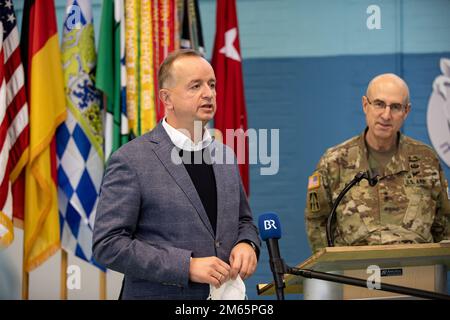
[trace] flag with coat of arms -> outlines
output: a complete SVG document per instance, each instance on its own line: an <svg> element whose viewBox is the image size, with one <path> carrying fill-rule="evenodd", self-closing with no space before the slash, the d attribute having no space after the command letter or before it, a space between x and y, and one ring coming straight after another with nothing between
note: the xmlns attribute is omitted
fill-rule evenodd
<svg viewBox="0 0 450 320"><path fill-rule="evenodd" d="M101 113L101 95L95 87L95 76L96 58L91 0L69 0L67 3L66 18L63 26L62 55L67 113L67 119L57 130L58 180L58 195L61 231L61 244L65 249L86 261L96 265L92 255L92 235L96 209L104 167L103 142L103 131Z"/></svg>

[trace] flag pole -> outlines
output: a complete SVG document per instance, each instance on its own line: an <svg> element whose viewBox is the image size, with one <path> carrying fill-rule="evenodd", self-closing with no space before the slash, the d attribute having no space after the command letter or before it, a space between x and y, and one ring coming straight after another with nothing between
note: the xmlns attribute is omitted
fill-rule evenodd
<svg viewBox="0 0 450 320"><path fill-rule="evenodd" d="M67 252L63 249L61 249L61 260L60 281L60 299L63 300L67 300L68 298L67 285L67 274L68 260L68 256Z"/></svg>
<svg viewBox="0 0 450 320"><path fill-rule="evenodd" d="M25 231L22 223L21 227L24 231L23 244L23 250L22 269L22 300L29 300L29 274L26 270L26 267L25 267L27 259L26 260L25 247Z"/></svg>
<svg viewBox="0 0 450 320"><path fill-rule="evenodd" d="M181 35L180 28L179 20L178 13L179 15L178 8L178 1L174 1L174 44L174 48L175 50L179 50L180 48L180 33Z"/></svg>
<svg viewBox="0 0 450 320"><path fill-rule="evenodd" d="M107 279L106 277L107 273L100 270L99 278L100 282L99 283L99 299L102 300L106 300L107 292L106 294L107 284Z"/></svg>
<svg viewBox="0 0 450 320"><path fill-rule="evenodd" d="M29 274L25 269L25 263L23 263L23 267L22 282L22 300L29 300Z"/></svg>

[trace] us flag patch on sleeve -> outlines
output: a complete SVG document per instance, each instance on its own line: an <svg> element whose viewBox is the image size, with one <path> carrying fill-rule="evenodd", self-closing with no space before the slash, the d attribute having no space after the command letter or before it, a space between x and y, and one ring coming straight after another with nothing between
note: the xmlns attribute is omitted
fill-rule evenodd
<svg viewBox="0 0 450 320"><path fill-rule="evenodd" d="M319 173L315 172L317 173L315 173L309 177L308 182L308 190L311 190L316 189L320 187L320 177Z"/></svg>

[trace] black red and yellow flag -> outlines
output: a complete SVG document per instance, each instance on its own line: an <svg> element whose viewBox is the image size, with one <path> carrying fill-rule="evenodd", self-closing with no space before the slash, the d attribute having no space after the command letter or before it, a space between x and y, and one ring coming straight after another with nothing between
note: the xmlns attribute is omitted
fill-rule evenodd
<svg viewBox="0 0 450 320"><path fill-rule="evenodd" d="M22 59L25 69L26 85L30 111L29 127L30 125L29 162L26 168L26 183L24 229L24 265L26 271L30 271L42 263L60 248L60 232L58 211L56 161L55 134L56 128L64 121L66 114L63 75L61 61L54 3L54 0L25 0L21 39Z"/></svg>

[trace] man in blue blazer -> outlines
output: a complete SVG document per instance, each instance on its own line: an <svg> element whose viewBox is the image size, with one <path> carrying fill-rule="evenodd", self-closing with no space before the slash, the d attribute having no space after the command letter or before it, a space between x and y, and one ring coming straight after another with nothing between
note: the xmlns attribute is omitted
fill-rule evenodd
<svg viewBox="0 0 450 320"><path fill-rule="evenodd" d="M125 274L121 297L125 299L207 299L210 285L218 287L230 278L235 279L238 274L244 279L252 275L256 268L260 244L257 232L242 184L233 151L212 138L204 127L214 116L216 109L215 75L212 67L201 55L192 50L180 50L169 55L159 69L159 96L165 107L166 117L150 132L124 145L111 156L102 184L93 237L93 253L96 261L106 267Z"/></svg>

